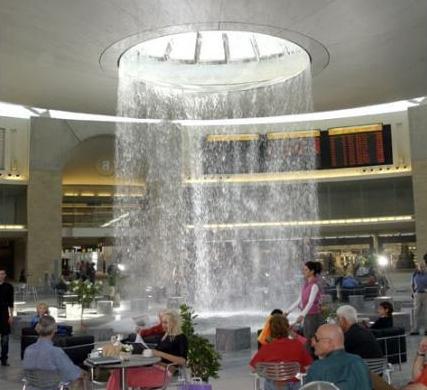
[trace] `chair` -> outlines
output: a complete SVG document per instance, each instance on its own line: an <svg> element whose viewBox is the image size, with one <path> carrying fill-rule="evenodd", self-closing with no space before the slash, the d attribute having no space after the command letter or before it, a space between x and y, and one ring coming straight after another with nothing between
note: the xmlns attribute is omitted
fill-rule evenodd
<svg viewBox="0 0 427 390"><path fill-rule="evenodd" d="M393 367L390 363L389 364L385 358L375 358L371 359L363 359L366 364L371 372L379 375L384 377L387 383L391 385L391 372L393 371Z"/></svg>
<svg viewBox="0 0 427 390"><path fill-rule="evenodd" d="M340 390L337 386L330 382L322 381L315 381L306 384L301 387L300 390Z"/></svg>
<svg viewBox="0 0 427 390"><path fill-rule="evenodd" d="M27 389L29 386L34 387L40 389L45 389L49 390L53 389L64 390L68 388L69 383L61 382L60 378L57 371L51 370L24 370L24 380L23 390Z"/></svg>
<svg viewBox="0 0 427 390"><path fill-rule="evenodd" d="M255 390L260 390L260 377L276 382L285 382L297 377L300 371L300 364L296 362L263 362L256 364Z"/></svg>
<svg viewBox="0 0 427 390"><path fill-rule="evenodd" d="M169 367L170 366L175 368L176 370L173 375L172 380L166 385L165 389L169 387L180 387L181 385L189 383L189 377L186 366L178 366L174 364L171 364L167 366Z"/></svg>
<svg viewBox="0 0 427 390"><path fill-rule="evenodd" d="M166 366L166 368L162 387L150 388L150 390L164 390L170 387L178 387L188 382L187 372L185 366L181 366L171 363ZM171 380L167 373L172 371L176 376L174 374ZM173 380L175 376L178 380Z"/></svg>
<svg viewBox="0 0 427 390"><path fill-rule="evenodd" d="M374 335L380 346L388 362L394 364L399 364L401 370L401 364L407 361L407 350L405 329L401 327L392 327L394 328L376 329L371 329L371 331Z"/></svg>

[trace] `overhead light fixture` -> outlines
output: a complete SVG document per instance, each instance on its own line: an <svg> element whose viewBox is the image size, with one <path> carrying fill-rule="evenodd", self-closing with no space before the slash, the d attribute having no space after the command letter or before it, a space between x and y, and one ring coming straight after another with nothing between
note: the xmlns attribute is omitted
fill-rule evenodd
<svg viewBox="0 0 427 390"><path fill-rule="evenodd" d="M102 227L106 227L110 226L115 223L118 222L123 219L128 217L129 215L129 213L124 213L126 214L120 215L120 216L113 219L102 225L100 226Z"/></svg>
<svg viewBox="0 0 427 390"><path fill-rule="evenodd" d="M199 226L193 225L195 224L185 226L189 229L201 228L204 229L224 229L247 228L271 228L292 227L296 227L325 226L323 225L335 226L348 225L385 223L388 222L409 222L414 221L414 217L411 215L404 215L400 216L375 217L363 218L336 219L328 220L316 220L294 221L249 222L231 223L205 224Z"/></svg>
<svg viewBox="0 0 427 390"><path fill-rule="evenodd" d="M0 224L0 230L25 230L27 226L23 225L6 224L2 224L1 226Z"/></svg>

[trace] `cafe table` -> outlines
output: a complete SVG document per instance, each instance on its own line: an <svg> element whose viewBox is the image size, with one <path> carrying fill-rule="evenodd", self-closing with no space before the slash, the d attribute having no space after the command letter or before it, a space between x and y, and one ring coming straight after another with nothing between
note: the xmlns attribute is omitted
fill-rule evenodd
<svg viewBox="0 0 427 390"><path fill-rule="evenodd" d="M142 355L130 355L127 359L123 359L121 363L108 364L96 365L91 364L87 361L84 362L84 365L90 368L91 372L91 381L93 381L93 370L98 367L106 369L120 369L120 390L128 390L127 377L126 373L127 369L131 368L135 368L147 366L151 366L161 361L160 357L146 357Z"/></svg>

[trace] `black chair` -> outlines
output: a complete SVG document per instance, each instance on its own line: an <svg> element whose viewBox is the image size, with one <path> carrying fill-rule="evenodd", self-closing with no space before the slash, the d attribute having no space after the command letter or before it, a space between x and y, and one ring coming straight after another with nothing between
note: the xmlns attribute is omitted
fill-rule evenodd
<svg viewBox="0 0 427 390"><path fill-rule="evenodd" d="M30 345L36 342L38 337L38 335L36 331L33 327L26 327L21 329L21 361L23 358L25 349ZM64 325L60 324L62 325L59 325L60 328L58 334L57 332L58 337L63 336L72 336L72 330L73 330L72 326Z"/></svg>
<svg viewBox="0 0 427 390"><path fill-rule="evenodd" d="M400 327L392 327L394 328L376 329L371 329L371 331L374 335L380 345L385 357L389 363L396 364L400 364L407 361L407 353L406 338L405 329Z"/></svg>
<svg viewBox="0 0 427 390"><path fill-rule="evenodd" d="M90 335L83 335L85 336L57 337L54 338L54 345L59 347L64 350L64 351L73 362L74 364L79 366L83 366L83 363L95 346L95 340L94 336Z"/></svg>
<svg viewBox="0 0 427 390"><path fill-rule="evenodd" d="M94 349L95 341L94 336L90 335L74 336L55 335L53 339L53 344L61 348L77 366L82 366L89 353ZM22 328L21 345L21 359L23 359L25 350L28 346L36 342L38 337L36 331L32 328Z"/></svg>

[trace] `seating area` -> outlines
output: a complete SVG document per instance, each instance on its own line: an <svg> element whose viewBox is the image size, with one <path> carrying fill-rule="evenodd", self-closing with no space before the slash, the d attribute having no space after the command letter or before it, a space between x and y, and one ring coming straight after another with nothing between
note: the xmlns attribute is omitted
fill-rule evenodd
<svg viewBox="0 0 427 390"><path fill-rule="evenodd" d="M72 335L72 327L68 327L69 331L69 335L56 335L53 340L55 346L61 347L68 356L69 356L73 363L79 366L83 366L83 362L94 348L95 344L95 338L91 335ZM36 342L38 337L36 331L32 328L22 328L21 345L21 359L23 359L25 350L28 346Z"/></svg>
<svg viewBox="0 0 427 390"><path fill-rule="evenodd" d="M249 326L224 326L216 328L211 338L223 357L223 368L220 380L211 380L215 388L228 390L231 382L236 389L250 388L263 389L263 380L268 379L280 382L296 375L302 386L315 386L315 384L304 384L299 364L278 363L258 364L255 378L247 372L246 364L255 350L255 337ZM364 360L371 371L380 374L386 382L397 388L405 383L410 376L410 369L419 338L408 337L408 330L400 326L386 329L373 329L372 332L379 343L385 359L370 359ZM115 312L113 308L109 309L110 301L101 298L92 307L91 312L95 313L95 306L104 308L100 314L103 325L92 326L89 319L89 328L84 330L85 334L74 330L80 328L76 321L70 321L64 316L66 309L59 308L59 321L65 321L60 327L60 333L54 337L54 345L61 347L74 364L85 367L84 362L89 354L114 334L114 325L105 323L108 318L113 318ZM20 310L16 319L14 330L14 336L19 331L18 341L19 351L19 356L22 357L26 348L37 340L37 335L33 328L29 326L34 311L29 311L35 307L30 296L28 302L19 306ZM360 307L360 316L367 321L377 318L375 312L379 303L385 299L396 303L396 307L411 310L410 303L401 298L394 296L392 290L390 296L377 297L373 299L358 295L349 296L350 303ZM175 375L170 383L165 381L163 388L172 387L181 383L184 377L188 379L189 375L185 372ZM97 389L104 389L109 375L107 370L102 378L92 372L94 381L98 382ZM326 295L321 300L333 310L344 302L339 303ZM142 353L139 344L135 344L135 335L131 335L122 342L136 346L133 353ZM144 338L150 346L154 346L159 340L157 336ZM28 375L27 386L32 381L38 381L37 376ZM316 383L317 388L334 388L325 383ZM143 321L144 316L136 316L134 321ZM50 297L50 302L56 305L56 297ZM396 312L394 317L397 318L405 312ZM71 293L65 300L75 300ZM408 319L412 321L409 310ZM28 373L19 373L21 377ZM71 302L63 302L65 306ZM0 370L0 386L2 376ZM13 364L19 366L19 361Z"/></svg>

